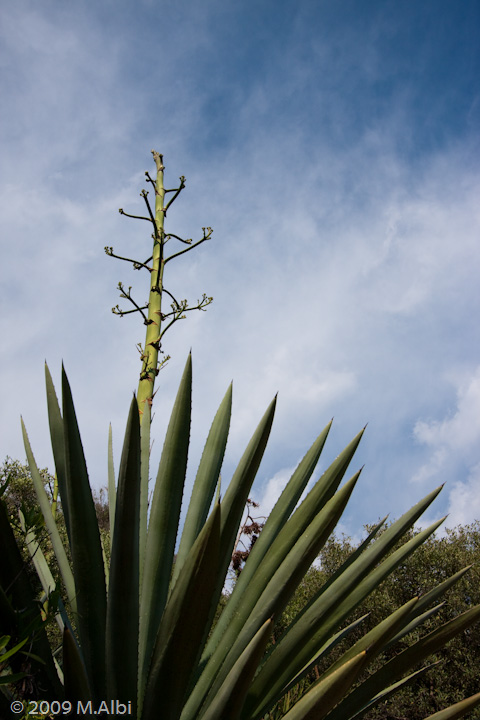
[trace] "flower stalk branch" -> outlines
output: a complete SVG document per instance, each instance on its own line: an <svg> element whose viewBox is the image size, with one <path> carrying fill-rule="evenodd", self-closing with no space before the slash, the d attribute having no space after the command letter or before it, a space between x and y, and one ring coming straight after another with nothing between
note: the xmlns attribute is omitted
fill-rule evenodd
<svg viewBox="0 0 480 720"><path fill-rule="evenodd" d="M164 353L161 348L163 335L177 321L186 317L185 313L194 310L204 310L214 299L204 294L194 307L189 305L186 299L179 302L164 286L164 268L168 262L191 250L209 239L213 232L211 228L203 228L203 237L194 243L192 239L184 239L174 233L165 233L164 226L167 211L185 187L185 177L181 175L178 187L170 189L164 188L164 172L163 155L153 150L152 154L156 167L156 181L147 171L145 175L148 183L153 186L155 193L155 206L153 210L148 197L148 191L143 189L140 194L146 205L148 216L135 215L125 212L121 207L120 214L135 219L149 221L153 226L153 254L144 262L115 254L112 247L105 247L105 254L132 264L134 269L144 268L149 271L151 280L148 302L141 307L131 296L131 286L126 291L121 281L118 285L120 296L134 305L134 309L122 310L118 305L112 309L112 313L122 316L138 312L142 315L144 323L147 327L144 346L138 345L142 365L137 392L137 398L140 420L144 414L145 402L151 406L154 395L155 379L168 358L159 359L159 355ZM165 244L172 239L188 246L165 258ZM162 313L162 298L164 291L172 300L170 312ZM170 318L166 326L162 330L162 322ZM171 198L165 203L165 196L171 193Z"/></svg>

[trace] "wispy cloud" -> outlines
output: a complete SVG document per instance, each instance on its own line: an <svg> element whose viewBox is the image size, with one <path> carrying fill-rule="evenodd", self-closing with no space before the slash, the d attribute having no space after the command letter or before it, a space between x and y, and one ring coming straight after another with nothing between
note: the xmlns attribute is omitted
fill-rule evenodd
<svg viewBox="0 0 480 720"><path fill-rule="evenodd" d="M327 464L368 421L356 464L367 464L345 525L354 529L389 512L397 516L416 500L423 484L440 482L448 466L450 487L440 503L445 510L465 489L473 495L479 456L474 442L462 448L448 440L474 400L480 346L478 333L480 256L478 142L472 130L479 100L468 86L462 49L452 60L452 79L437 74L438 48L427 29L411 39L416 18L375 9L345 18L335 9L262 3L245 15L241 8L213 1L181 7L142 2L138 13L125 2L63 7L21 0L5 10L2 94L9 102L1 134L2 338L0 377L3 392L1 454L24 457L16 417L23 412L40 465L51 464L43 387L43 358L56 376L63 358L72 384L94 485L104 484L106 429L112 420L118 452L131 393L139 370L135 344L143 339L142 325L110 316L120 279L144 300L146 278L102 254L106 244L121 254L148 257L149 234L141 225L118 216L118 207L136 211L151 146L164 152L169 186L185 173L188 187L169 213L168 229L192 238L206 225L214 226L213 240L168 269L167 288L194 301L205 291L216 299L206 314L192 316L165 338L165 348L174 358L160 376L153 457L158 460L166 418L186 354L192 346L195 373L190 483L212 418L229 382L234 378L234 411L224 474L226 481L269 401L279 391L277 417L255 491L270 506L287 471L333 415L336 419L325 452ZM450 117L446 111L454 101L462 117Z"/></svg>
<svg viewBox="0 0 480 720"><path fill-rule="evenodd" d="M415 424L414 433L416 441L428 447L429 455L426 463L420 467L412 480L421 483L434 477L446 480L453 479L453 483L447 485L449 518L447 524L452 527L471 522L478 518L480 509L480 467L478 461L478 449L480 445L480 365L470 376L457 381L457 397L455 409L450 415L441 420L424 421L420 420Z"/></svg>

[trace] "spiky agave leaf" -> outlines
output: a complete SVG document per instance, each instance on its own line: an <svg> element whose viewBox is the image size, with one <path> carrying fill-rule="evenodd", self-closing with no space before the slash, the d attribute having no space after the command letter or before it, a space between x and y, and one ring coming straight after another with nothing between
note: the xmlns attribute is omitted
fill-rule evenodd
<svg viewBox="0 0 480 720"><path fill-rule="evenodd" d="M373 545L368 548L338 576L336 581L320 591L294 620L269 656L252 684L247 703L253 717L258 715L277 701L292 677L297 677L302 667L307 666L318 651L357 607L396 567L404 559L434 531L436 525L429 528L422 538L415 536L416 546L409 541L391 556L384 558L391 548L433 500L434 494L431 493L383 533Z"/></svg>
<svg viewBox="0 0 480 720"><path fill-rule="evenodd" d="M149 665L158 629L168 596L169 586L174 559L174 553L179 521L187 464L190 430L192 369L191 356L189 354L182 377L167 431L158 470L156 483L154 491L147 535L140 603L139 665L139 686L141 695L146 683Z"/></svg>
<svg viewBox="0 0 480 720"><path fill-rule="evenodd" d="M84 661L82 653L73 634L67 626L65 626L63 637L63 655L64 687L65 697L72 702L76 702L80 701L86 703L92 700L93 693Z"/></svg>
<svg viewBox="0 0 480 720"><path fill-rule="evenodd" d="M70 540L70 516L69 511L68 488L66 478L65 451L64 430L63 421L57 397L51 375L47 365L45 362L45 372L47 403L51 441L57 479L59 487L60 496L62 501L62 507L67 533Z"/></svg>
<svg viewBox="0 0 480 720"><path fill-rule="evenodd" d="M115 531L113 538L110 567L107 609L106 644L107 697L125 703L132 701L133 712L136 712L138 663L139 605L139 532L140 510L140 425L137 401L134 395L131 403L120 466L115 517Z"/></svg>
<svg viewBox="0 0 480 720"><path fill-rule="evenodd" d="M31 448L28 435L22 418L21 423L25 449L33 484L37 497L49 534L67 594L68 599L73 612L77 613L76 591L74 577L67 556L66 551L60 536L55 519L51 511L50 503Z"/></svg>
<svg viewBox="0 0 480 720"><path fill-rule="evenodd" d="M225 634L216 652L223 655L226 649L227 653L210 691L210 696L214 695L219 685L233 665L236 659L246 646L261 624L269 617L279 617L299 583L335 527L343 512L359 477L357 472L326 504L322 511L314 518L309 527L286 556L272 579L264 586L262 594L232 644L230 634ZM211 662L215 663L215 652Z"/></svg>
<svg viewBox="0 0 480 720"><path fill-rule="evenodd" d="M107 486L108 490L109 514L109 520L110 542L113 543L114 528L115 512L116 496L115 473L114 467L113 446L112 427L110 423L109 427L108 442L108 458L107 462L108 484Z"/></svg>
<svg viewBox="0 0 480 720"><path fill-rule="evenodd" d="M70 522L70 539L78 612L76 619L85 666L93 693L93 699L100 702L105 696L105 641L106 619L106 586L101 541L92 494L69 382L64 369L62 369L63 422L65 454L66 482Z"/></svg>
<svg viewBox="0 0 480 720"><path fill-rule="evenodd" d="M364 668L368 660L367 652L363 651L343 664L334 672L325 678L303 696L285 716L285 720L323 720L328 713L349 690Z"/></svg>
<svg viewBox="0 0 480 720"><path fill-rule="evenodd" d="M174 558L188 454L191 407L191 359L189 355L171 416L159 467L147 532L150 429L149 405L145 405L141 428L134 400L131 405L119 475L118 489L114 487L113 455L109 438L109 486L115 501L115 524L107 602L99 533L68 379L63 371L63 418L47 371L50 424L63 501L67 512L76 591L79 599L79 644L67 627L64 634L65 693L84 701L109 697L132 701L137 692L136 648L139 662L138 720L154 720L161 702L166 720L258 720L346 635L359 625L360 620L344 625L357 606L440 525L436 523L392 551L439 493L436 489L380 534L382 520L295 619L278 642L265 652L274 624L343 513L361 472L340 486L363 433L359 433L317 481L302 503L296 507L320 457L331 424L319 435L286 486L249 557L217 626L212 630L212 623L249 493L265 451L275 411L275 398L266 410L243 455L222 500L218 494L219 479L229 428L231 409L231 387L227 390L208 435L175 565ZM418 641L351 691L358 675L379 654L426 621L439 607L437 602L466 569L420 598L411 601L380 623L326 670L306 695L289 711L288 720L302 720L328 716L328 720L352 720L416 676L400 677L480 617L477 607ZM216 487L218 501L208 515Z"/></svg>
<svg viewBox="0 0 480 720"><path fill-rule="evenodd" d="M145 402L144 407L140 431L140 470L141 474L140 495L139 543L139 556L140 588L142 587L146 550L148 519L148 496L150 473L150 450L151 406L149 402Z"/></svg>
<svg viewBox="0 0 480 720"><path fill-rule="evenodd" d="M365 681L340 703L330 715L328 720L350 720L350 718L357 717L366 706L371 707L370 700L403 674L443 647L454 637L475 623L480 619L480 604L473 607L437 628L391 659Z"/></svg>
<svg viewBox="0 0 480 720"><path fill-rule="evenodd" d="M480 704L480 692L453 705L448 708L435 713L427 718L425 720L456 720L472 710Z"/></svg>
<svg viewBox="0 0 480 720"><path fill-rule="evenodd" d="M260 660L265 650L273 628L273 619L270 618L261 626L237 660L227 676L213 699L202 716L203 720L222 720L227 717L231 720L237 720L241 712L246 692Z"/></svg>
<svg viewBox="0 0 480 720"><path fill-rule="evenodd" d="M289 518L304 490L318 462L331 426L331 421L318 437L301 462L289 481L266 521L261 533L251 551L247 563L238 578L227 606L221 616L213 632L203 657L207 659L211 651L217 644L240 604L244 607L246 600L244 591L248 588L255 573L270 547ZM325 497L333 495L334 487L333 482L329 481L323 483ZM252 608L254 603L253 597L249 602ZM263 571L265 574L265 568L263 564Z"/></svg>
<svg viewBox="0 0 480 720"><path fill-rule="evenodd" d="M19 641L24 639L25 635L29 637L29 648L31 652L31 665L44 691L44 698L52 700L62 696L62 687L54 663L51 650L33 589L25 572L25 566L12 529L4 501L0 497L0 545L2 549L0 561L0 635L7 635ZM16 671L21 668L16 663L18 656L14 656L11 668Z"/></svg>
<svg viewBox="0 0 480 720"><path fill-rule="evenodd" d="M289 483L294 488L293 493L289 487L279 500L280 512L271 511L275 522L268 547L262 551L262 533L254 547L260 542L261 554L251 554L242 573L246 572L250 582L232 593L233 609L230 608L230 600L221 616L204 653L196 677L196 683L182 715L182 720L194 718L207 693L213 694L212 684L216 688L258 628L273 613L278 614L287 601L299 581L310 565L332 528L328 523L336 523L341 514L359 474L352 478L352 484L338 496L332 515L329 510L318 521L318 514L327 501L331 500L352 458L360 438L356 437L320 479L302 504L289 520L284 508L286 503L292 511L301 493L313 470L329 429L328 425L305 457ZM258 604L256 617L249 626L249 631L245 630L246 621ZM303 537L308 543L300 543L295 552L286 563L285 560L296 544ZM283 562L282 577L276 574ZM318 533L310 527L316 520ZM265 601L263 605L258 603L262 593ZM227 664L223 664L228 653L230 657ZM238 515L236 523L237 533L240 520ZM254 568L253 572L248 571L250 562ZM269 591L264 592L270 582ZM270 588L275 588L273 596ZM221 667L221 675L217 677Z"/></svg>
<svg viewBox="0 0 480 720"><path fill-rule="evenodd" d="M404 687L410 684L424 675L432 668L441 663L439 660L438 662L432 663L416 671L396 682L384 689L370 700L363 708L356 713L350 716L349 720L360 720L365 714L367 712L381 702L385 702L390 697Z"/></svg>
<svg viewBox="0 0 480 720"><path fill-rule="evenodd" d="M177 555L171 583L173 587L180 572L186 557L205 523L219 479L221 467L223 462L230 424L232 400L232 385L230 385L216 414L206 441L190 499Z"/></svg>
<svg viewBox="0 0 480 720"><path fill-rule="evenodd" d="M184 563L184 572L180 573L168 600L157 635L149 672L143 707L142 720L157 720L159 699L162 705L162 719L167 720L177 720L184 703L185 693L195 665L199 658L201 644L210 617L219 567L220 525L221 507L218 503L194 543Z"/></svg>

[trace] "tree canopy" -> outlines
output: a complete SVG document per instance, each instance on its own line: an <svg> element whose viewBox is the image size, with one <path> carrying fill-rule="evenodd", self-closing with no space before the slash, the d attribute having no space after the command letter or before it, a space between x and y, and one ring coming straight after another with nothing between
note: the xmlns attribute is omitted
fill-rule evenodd
<svg viewBox="0 0 480 720"><path fill-rule="evenodd" d="M355 617L359 618L368 614L355 633L350 634L348 642L352 643L396 609L413 597L424 595L433 587L465 567L473 566L449 592L446 601L435 615L426 623L421 632L425 634L435 627L480 602L480 519L470 525L447 529L442 535L432 536L403 564L394 571L381 585L356 611ZM474 626L456 638L430 660L438 663L432 670L420 676L365 716L367 720L419 720L478 691L480 674L480 627ZM344 535L340 537L334 535L328 541L312 567L304 578L275 628L272 643L276 643L292 621L323 584L327 582L356 547L351 538ZM28 466L7 457L0 469L0 487L4 487L4 498L26 565L30 564L17 518L19 508L40 531L43 525ZM295 700L306 691L322 670L320 664L312 674L291 691L265 720L280 720ZM108 510L104 494L101 490L94 498L104 545L109 552ZM237 549L232 558L232 569L237 576L249 553L248 549L241 553ZM243 530L251 528L255 539L262 529L264 523L259 523L248 514ZM48 494L53 498L54 478L46 469L41 471ZM46 531L39 534L48 557L53 558ZM416 639L412 632L393 652L399 652ZM331 652L339 656L346 648L341 643ZM480 710L474 710L470 720L480 720ZM58 517L60 529L65 531L60 507ZM259 507L250 498L247 507ZM35 582L33 567L29 575ZM55 575L58 571L52 562Z"/></svg>
<svg viewBox="0 0 480 720"><path fill-rule="evenodd" d="M426 593L434 586L468 565L473 566L448 593L445 603L420 632L424 635L440 624L480 602L480 519L472 524L447 530L441 535L431 537L373 593L367 599L356 611L356 617L368 616L359 627L358 634L352 634L347 642L352 643L359 637L408 600ZM367 720L419 720L466 697L479 691L480 675L480 627L475 626L455 638L430 661L439 661L432 670L421 676L363 717ZM307 574L285 611L281 621L276 628L274 640L278 640L291 621L317 591L347 558L354 549L351 538L334 536L328 541L315 564ZM318 670L293 690L291 697L281 701L269 720L280 720L291 701L307 690L322 668L318 666ZM416 638L408 635L395 652L402 650ZM471 720L480 720L480 709L471 714ZM346 646L338 645L333 652L340 655Z"/></svg>

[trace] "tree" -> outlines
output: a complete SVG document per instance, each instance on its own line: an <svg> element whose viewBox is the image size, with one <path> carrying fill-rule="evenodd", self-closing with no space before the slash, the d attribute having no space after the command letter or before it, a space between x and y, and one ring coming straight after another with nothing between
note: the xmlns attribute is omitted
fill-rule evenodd
<svg viewBox="0 0 480 720"><path fill-rule="evenodd" d="M34 700L45 699L43 684L45 680L36 663L32 662L29 654L34 644L40 642L45 651L49 644L55 654L62 648L62 634L55 619L59 602L65 603L67 599L62 584L62 579L51 541L33 484L29 466L7 456L0 468L0 495L6 512L2 515L8 520L13 531L9 539L17 545L16 568L26 580L23 597L29 597L25 612L17 612L10 626L3 625L3 632L12 633L3 636L0 645L0 670L10 675L10 685L15 688L18 697ZM68 552L68 540L63 512L57 500L55 477L46 469L41 469L39 473L47 496L55 513L56 526ZM27 546L28 532L34 533L35 540L39 543L39 549L51 570L55 590L45 591ZM108 509L102 490L93 494L103 544L108 559L110 550L108 519ZM42 718L46 715L27 713L24 718ZM15 642L18 648L11 658L10 653ZM3 696L0 692L0 711ZM8 602L3 610L8 613ZM11 555L15 551L11 545ZM75 618L71 622L75 627Z"/></svg>
<svg viewBox="0 0 480 720"><path fill-rule="evenodd" d="M355 617L359 618L368 614L361 626L351 637L350 643L356 641L362 633L371 629L411 597L425 595L435 583L441 583L464 567L473 566L449 591L445 603L433 617L426 622L421 634L425 635L441 622L446 622L480 602L480 520L470 525L449 529L440 537L432 536L403 564L398 567L365 601L356 611ZM430 659L439 662L429 673L419 676L409 685L401 689L389 699L365 715L366 720L419 720L478 691L480 672L480 629L476 626L455 637ZM286 609L275 631L275 640L279 639L293 619L354 550L350 537L331 537L320 554L316 563L306 575ZM277 705L272 717L282 717L289 702L305 693L322 670L321 666L314 668L307 681L293 689L291 696ZM387 653L387 657L392 657L418 637L418 631L411 639L406 638L400 647ZM475 710L471 716L472 720L480 719L480 710ZM335 656L339 656L343 648L338 647L334 650ZM409 536L415 535L411 529Z"/></svg>
<svg viewBox="0 0 480 720"><path fill-rule="evenodd" d="M47 560L52 566L56 580L61 581L58 569L54 561L54 552L42 513L34 486L29 466L7 456L0 468L0 495L3 497L11 524L14 529L17 544L26 562L26 568L34 582L39 583L38 577L32 566L31 559L25 544L25 530L22 529L19 518L19 510L24 515L27 528L36 529L36 537ZM45 491L56 517L56 523L63 540L67 543L65 520L56 491L56 480L46 467L39 471ZM106 499L106 487L99 490L92 489L92 494L99 527L107 553L109 546L109 522L108 499Z"/></svg>

